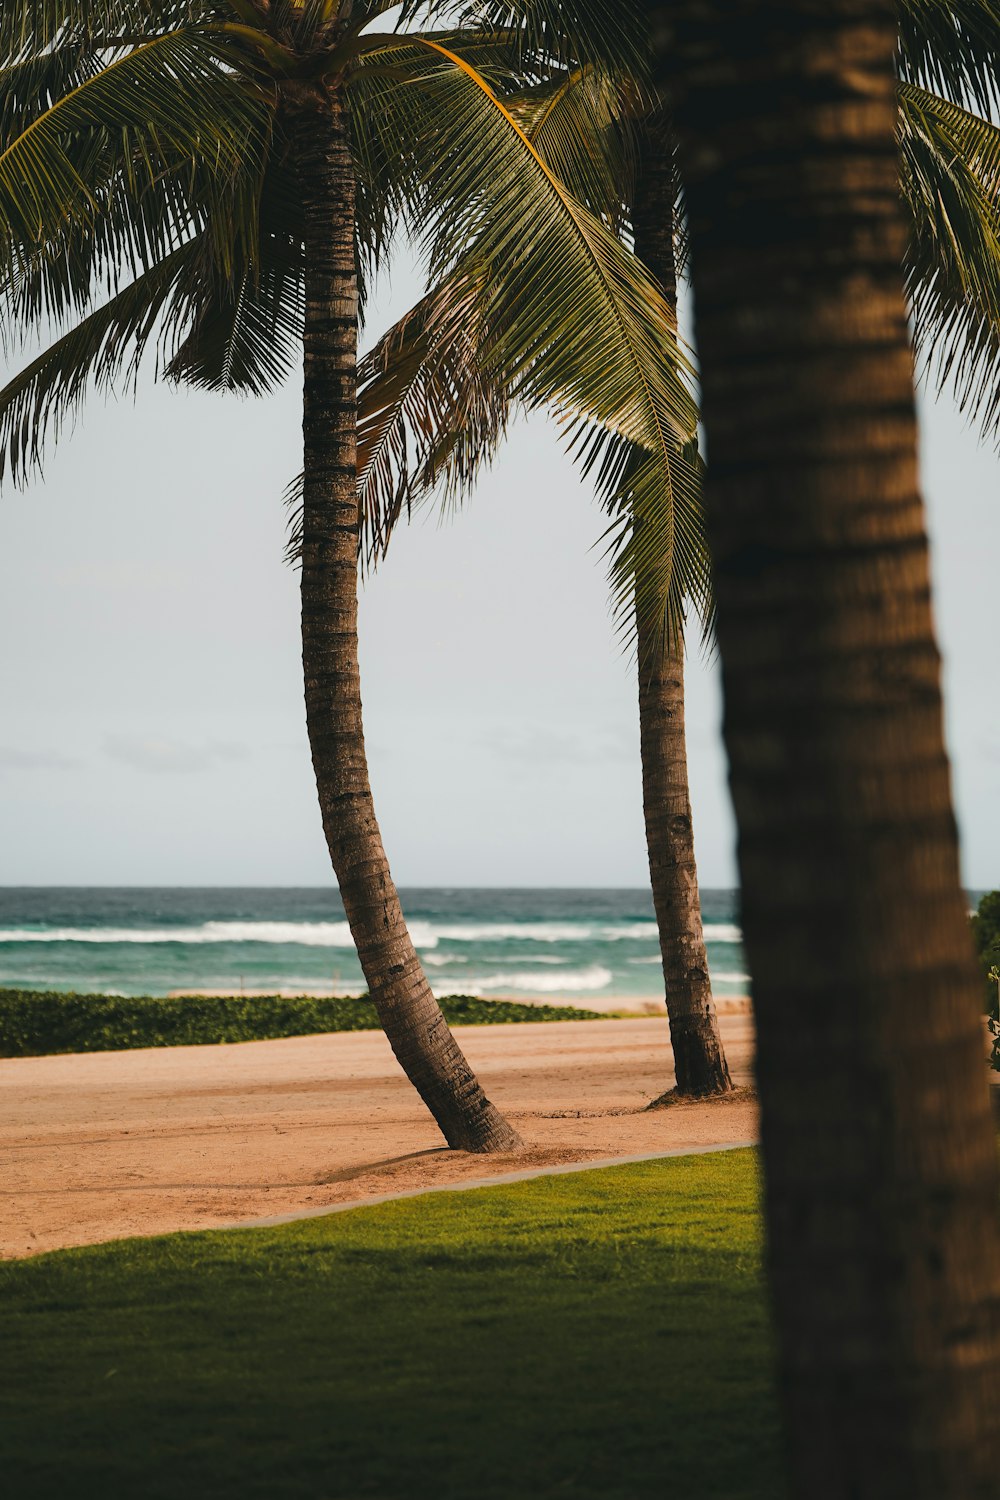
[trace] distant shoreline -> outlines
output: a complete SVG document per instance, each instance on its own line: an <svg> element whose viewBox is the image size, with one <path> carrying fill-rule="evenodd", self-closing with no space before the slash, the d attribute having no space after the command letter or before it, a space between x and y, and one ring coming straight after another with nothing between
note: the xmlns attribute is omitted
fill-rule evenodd
<svg viewBox="0 0 1000 1500"><path fill-rule="evenodd" d="M340 1032L380 1030L379 1016L369 996L298 995L196 992L161 997L0 989L0 1057L10 1059L45 1055L243 1043ZM439 998L443 1015L450 1027L490 1028L520 1023L587 1022L604 1026L614 1020L666 1022L666 1008L662 998L641 1002L630 996L603 997L596 1007L536 1000L489 998L456 994ZM719 1003L720 1018L731 1025L750 1021L748 1001L726 997Z"/></svg>
<svg viewBox="0 0 1000 1500"><path fill-rule="evenodd" d="M339 902L327 888L181 888L0 890L0 986L130 996L190 995L330 999L356 997L367 988L348 922ZM434 993L568 1006L578 1003L602 1013L663 1014L662 964L651 893L640 888L429 888L402 890L410 936ZM747 993L748 978L732 891L704 889L702 915L712 987L723 995Z"/></svg>
<svg viewBox="0 0 1000 1500"><path fill-rule="evenodd" d="M491 994L483 999L500 1002L549 1007L579 1007L602 1013L620 1013L649 1015L666 1014L665 1001L662 995L654 994L643 996L633 994L597 996L592 993L561 996L555 995L533 996L512 992ZM178 999L189 997L232 999L264 998L276 995L285 999L307 998L311 999L354 998L346 995L338 997L329 989L273 988L246 988L237 993L230 988L198 989L185 988L169 992L165 998ZM713 995L715 1006L720 1014L748 1014L752 1006L749 996Z"/></svg>

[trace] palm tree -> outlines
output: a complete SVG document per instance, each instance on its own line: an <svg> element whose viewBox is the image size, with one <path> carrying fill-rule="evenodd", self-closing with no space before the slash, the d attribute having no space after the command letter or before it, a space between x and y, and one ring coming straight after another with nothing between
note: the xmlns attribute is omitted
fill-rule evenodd
<svg viewBox="0 0 1000 1500"><path fill-rule="evenodd" d="M711 612L699 503L677 455L670 475L659 471L678 524L653 526L644 550L634 551L637 518L618 472L604 495L614 513L630 518L614 568L616 595L634 620L638 671L644 815L678 1093L700 1096L726 1092L731 1086L712 997L700 913L684 737L684 660L681 625L686 600L707 620ZM926 0L913 0L905 16L908 44L900 60L898 136L902 185L910 226L905 262L911 310L926 361L941 355L944 373L958 375L960 399L995 425L1000 411L1000 249L991 176L1000 151L1000 136L990 122L929 88L968 93L969 55L940 31L938 8ZM636 252L656 280L676 317L677 245L684 254L683 209L668 118L649 93L643 35L601 30L601 19L583 16L577 34L566 39L566 10L548 12L544 0L507 4L489 6L492 24L521 27L527 45L556 51L562 34L566 67L512 104L531 140L578 196L618 232L630 227ZM447 309L467 294L443 284L387 334L361 367L361 432L364 482L371 510L383 517L375 551L384 548L398 515L441 483L466 492L504 434L506 390L489 390L466 333L457 353ZM620 29L628 12L623 7L613 18Z"/></svg>
<svg viewBox="0 0 1000 1500"><path fill-rule="evenodd" d="M646 607L637 591L636 644L644 822L674 1064L676 1095L701 1097L725 1094L733 1089L713 998L702 922L689 786L685 726L684 631L668 620L663 626ZM631 221L636 253L651 272L676 314L677 307L676 214L678 187L670 125L662 110L652 108L638 125L631 200ZM672 1097L670 1091L654 1101L654 1107Z"/></svg>
<svg viewBox="0 0 1000 1500"><path fill-rule="evenodd" d="M1000 1463L1000 1250L996 1141L986 1097L979 998L958 871L917 465L911 355L899 269L905 242L894 141L897 8L842 0L798 6L709 1L696 7L652 7L649 15L682 146L710 460L706 501L714 557L732 790L739 824L744 926L757 1018L770 1255L794 1493L815 1500L873 1500L890 1495L966 1500L995 1495ZM966 74L995 72L1000 36L994 11L989 28L966 31ZM939 9L954 58L964 22L993 8L970 2ZM911 43L913 4L904 8L903 74L927 62ZM993 155L993 225L1000 159Z"/></svg>
<svg viewBox="0 0 1000 1500"><path fill-rule="evenodd" d="M311 0L49 0L0 18L0 205L3 257L0 274L10 327L33 330L43 316L62 316L71 326L0 394L0 443L16 478L40 460L46 435L81 401L90 378L106 385L130 373L152 343L168 375L207 387L265 391L304 355L303 469L297 551L301 563L303 664L308 729L327 844L369 989L394 1052L452 1146L475 1151L511 1150L519 1138L486 1097L444 1020L407 931L375 818L365 756L357 652L357 570L367 516L358 491L356 413L357 335L365 282L398 223L433 237L434 269L465 285L491 329L489 378L529 405L563 389L596 432L595 454L611 428L661 455L693 433L694 408L675 349L673 317L647 276L606 229L571 198L530 143L493 86L511 77L511 47L492 31L380 33L367 29L390 4ZM544 322L539 317L539 265L562 267L561 291L547 288Z"/></svg>
<svg viewBox="0 0 1000 1500"><path fill-rule="evenodd" d="M547 404L567 423L585 471L593 471L611 519L609 530L619 614L636 636L645 821L678 1094L703 1097L732 1089L712 996L700 913L684 737L684 616L689 604L707 620L710 610L707 557L700 512L698 462L690 441L668 443L658 452L602 430L582 433L568 377L557 383ZM398 519L443 483L448 496L468 492L505 433L514 393L493 375L492 322L463 278L445 278L377 343L360 365L360 473L373 563L384 553ZM663 294L674 328L677 313L672 244L667 245L642 201L644 193L663 191L651 155L638 173L623 131L622 100L633 110L637 85L614 72L576 61L508 102L533 146L580 199L619 234L628 220L649 225L648 235L635 234L635 250ZM669 172L669 199L673 203L677 184Z"/></svg>

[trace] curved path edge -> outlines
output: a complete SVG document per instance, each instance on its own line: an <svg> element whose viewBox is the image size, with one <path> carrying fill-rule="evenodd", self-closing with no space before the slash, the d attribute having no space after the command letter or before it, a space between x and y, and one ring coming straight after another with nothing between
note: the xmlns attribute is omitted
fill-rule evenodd
<svg viewBox="0 0 1000 1500"><path fill-rule="evenodd" d="M536 1167L484 1177L441 1184L433 1184L366 1197L331 1205L270 1216L239 1220L228 1224L213 1226L212 1232L277 1226L379 1205L387 1202L432 1194L454 1193L530 1180L546 1176L571 1174L653 1160L676 1158L754 1148L760 1144L756 1139L685 1147L570 1163Z"/></svg>
<svg viewBox="0 0 1000 1500"><path fill-rule="evenodd" d="M461 1044L494 1099L530 1143L525 1151L491 1159L448 1151L401 1072L382 1033L343 1033L223 1046L154 1049L17 1059L0 1067L0 1260L122 1239L296 1220L429 1189L458 1190L532 1177L549 1170L625 1163L747 1141L757 1133L757 1104L743 1087L752 1083L752 1034L748 1017L724 1017L726 1048L738 1094L648 1110L673 1079L667 1028L658 1018L460 1028Z"/></svg>

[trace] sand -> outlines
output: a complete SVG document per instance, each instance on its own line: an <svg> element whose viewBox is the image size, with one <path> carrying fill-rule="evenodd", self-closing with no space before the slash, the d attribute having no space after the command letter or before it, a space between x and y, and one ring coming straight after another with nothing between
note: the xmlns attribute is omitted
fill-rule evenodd
<svg viewBox="0 0 1000 1500"><path fill-rule="evenodd" d="M0 1065L0 1256L8 1258L124 1237L233 1225L551 1166L728 1144L757 1138L756 1108L751 1094L752 1024L745 1005L724 1005L721 1022L733 1078L742 1091L726 1101L684 1103L651 1112L645 1106L673 1083L666 1017L455 1028L488 1093L516 1125L526 1144L519 1154L486 1157L450 1151L400 1071L381 1032L347 1033L240 1044L4 1060Z"/></svg>

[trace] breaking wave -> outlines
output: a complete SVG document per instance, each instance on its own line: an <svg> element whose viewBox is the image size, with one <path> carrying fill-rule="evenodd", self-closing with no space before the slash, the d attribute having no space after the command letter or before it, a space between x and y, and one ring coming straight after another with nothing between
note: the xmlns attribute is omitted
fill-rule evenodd
<svg viewBox="0 0 1000 1500"><path fill-rule="evenodd" d="M710 922L704 924L703 933L706 942L731 943L740 943L742 939L742 931L738 925L730 923L714 923Z"/></svg>
<svg viewBox="0 0 1000 1500"><path fill-rule="evenodd" d="M131 927L29 927L0 929L0 943L32 943L51 942L161 944L257 943L339 948L354 947L347 922L213 921L196 926ZM407 925L416 948L433 950L441 942L477 944L491 942L526 941L541 943L639 941L656 940L656 924L650 921L610 924L536 922L439 924L415 919Z"/></svg>
<svg viewBox="0 0 1000 1500"><path fill-rule="evenodd" d="M546 993L592 991L603 989L612 981L612 970L596 964L578 970L564 969L558 972L540 972L528 970L501 972L484 977L476 975L470 982L473 987L469 993L476 993L499 990L517 990L535 993Z"/></svg>

